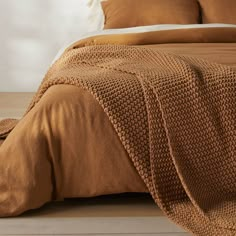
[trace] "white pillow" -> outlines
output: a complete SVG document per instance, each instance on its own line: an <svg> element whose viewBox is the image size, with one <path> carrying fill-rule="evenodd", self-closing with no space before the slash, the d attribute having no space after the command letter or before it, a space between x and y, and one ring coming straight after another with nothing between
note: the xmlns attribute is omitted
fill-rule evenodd
<svg viewBox="0 0 236 236"><path fill-rule="evenodd" d="M76 20L73 25L72 23L73 28L73 32L68 32L64 34L64 40L63 38L64 44L61 45L62 47L57 54L53 62L56 60L71 43L76 41L81 38L87 37L87 35L92 35L96 32L100 32L103 29L104 25L104 21L105 17L101 5L100 0L78 0L80 1L75 0L79 5L75 8L76 14L73 14L76 16Z"/></svg>
<svg viewBox="0 0 236 236"><path fill-rule="evenodd" d="M102 30L104 26L104 22L105 18L102 7L101 6L100 0L85 0L87 1L88 13L88 18L87 16L88 24L88 32L96 31L101 30Z"/></svg>

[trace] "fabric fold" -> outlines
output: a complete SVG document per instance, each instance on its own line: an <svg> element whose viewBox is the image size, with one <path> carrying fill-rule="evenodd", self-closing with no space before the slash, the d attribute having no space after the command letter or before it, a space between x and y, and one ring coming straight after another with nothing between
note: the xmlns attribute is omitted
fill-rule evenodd
<svg viewBox="0 0 236 236"><path fill-rule="evenodd" d="M0 123L0 140L1 138L3 139L7 137L7 136L16 125L17 125L18 121L17 119L3 119L5 120L1 120Z"/></svg>

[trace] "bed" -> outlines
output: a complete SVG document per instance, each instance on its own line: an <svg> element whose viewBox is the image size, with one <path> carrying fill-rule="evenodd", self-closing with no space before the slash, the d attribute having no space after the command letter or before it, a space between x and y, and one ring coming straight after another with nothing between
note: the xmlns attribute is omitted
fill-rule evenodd
<svg viewBox="0 0 236 236"><path fill-rule="evenodd" d="M236 100L236 19L223 17L220 24L215 18L216 13L207 15L208 1L189 1L179 0L178 6L184 6L170 15L186 12L186 16L173 18L168 17L157 21L155 17L148 18L149 26L142 26L144 15L139 26L131 21L120 21L109 16L114 9L119 12L119 7L126 1L110 0L102 3L106 13L105 30L93 33L73 43L59 53L55 59L22 120L5 120L0 123L0 174L0 216L5 217L18 215L28 210L37 208L50 201L76 197L87 197L128 192L141 192L150 193L157 204L171 220L197 235L235 235L235 200L236 194L235 177L235 124L236 112L234 107ZM137 12L141 4L146 7L148 3L140 0L136 7L133 1L127 1ZM166 9L167 1L160 1L158 8ZM200 21L199 3L205 16ZM232 10L233 1L228 1L228 11ZM190 13L185 11L187 7L195 10ZM169 24L163 26L163 20ZM140 19L133 19L136 24ZM215 11L220 8L217 4Z"/></svg>

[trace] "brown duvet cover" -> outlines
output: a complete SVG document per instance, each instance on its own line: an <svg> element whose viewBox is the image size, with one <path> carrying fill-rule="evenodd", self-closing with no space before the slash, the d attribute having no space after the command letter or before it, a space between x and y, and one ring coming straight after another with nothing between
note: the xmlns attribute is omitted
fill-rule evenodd
<svg viewBox="0 0 236 236"><path fill-rule="evenodd" d="M168 216L176 222L198 235L235 235L233 215L223 209L234 209L235 185L230 183L235 176L230 172L228 176L229 180L216 191L215 184L220 181L214 176L215 172L208 172L215 177L210 179L208 174L195 172L192 167L203 171L202 166L192 162L188 159L174 161L177 166L177 175L167 174L174 171L173 163L165 162L156 163L148 157L155 152L149 142L158 142L155 138L145 139L148 135L145 125L138 127L133 124L136 129L137 136L127 138L126 129L115 125L119 122L119 117L114 118L112 105L102 97L110 88L101 89L112 81L99 84L100 90L93 91L95 85L90 85L87 79L95 80L100 76L106 78L110 76L116 82L125 75L133 86L133 75L147 75L146 68L136 69L143 63L136 57L142 55L153 70L160 77L159 71L164 69L168 62L172 65L180 63L176 68L177 79L179 71L189 65L194 68L186 72L186 78L192 79L192 73L198 72L198 79L204 79L208 85L209 73L214 75L213 80L218 81L227 76L234 79L236 63L236 42L223 40L222 31L217 32L222 37L221 44L217 38L215 43L210 32L204 32L204 40L199 38L192 41L192 32L190 42L181 43L171 42L167 44L150 42L149 33L143 34L141 46L139 39L135 42L131 35L127 43L138 47L110 46L100 46L83 48L84 40L71 46L49 71L37 94L24 117L9 134L4 132L12 125L0 126L0 132L5 140L0 147L0 216L10 216L17 215L27 210L39 207L49 201L69 197L88 197L105 194L128 192L150 192L157 203ZM196 119L200 117L209 125L209 134L210 144L205 140L207 147L214 149L216 144L223 148L217 149L213 153L199 149L199 154L207 154L218 161L218 155L225 155L226 167L235 170L235 159L232 159L233 148L231 144L229 127L224 127L226 121L220 119L225 116L233 127L232 117L230 108L217 109L226 102L233 103L232 91L228 91L226 99L222 98L223 103L220 102L219 91L220 86L216 88L210 83L211 96L215 96L213 113L209 114L202 111L206 116L196 114ZM153 103L145 100L145 95L143 99L135 98L147 105L147 111L141 107L135 108L132 114L124 106L122 97L114 97L110 100L116 103L128 117L138 119L136 124L145 124L146 119L162 121L159 113L156 117L149 118L157 113L151 113L146 117L147 113L156 109ZM159 134L159 139L166 140L161 144L155 143L163 153L162 158L167 158L166 139L161 126L158 132L158 124L149 123L149 133ZM193 183L194 179L189 178L188 166L192 175L202 181L208 176L208 180L201 190L198 189L200 183ZM142 86L148 99L153 100L154 96L151 87L147 86L144 81ZM166 78L175 78L175 66L169 66L166 73ZM220 167L212 160L208 161L204 155L201 159L218 171ZM135 145L140 145L138 138L143 138L143 153L135 152ZM93 40L93 44L118 44L112 42L114 36L111 36L111 43L108 36L104 42ZM207 101L198 101L205 109L209 104L208 98L200 94L200 98ZM197 60L202 59L223 64L231 67L219 66ZM174 142L170 152L184 153L186 149L179 151L179 143L175 151L174 145L178 142ZM156 61L163 64L160 68L149 58L151 52ZM209 194L203 193L208 184L213 184ZM134 64L138 67L130 71L124 65ZM124 93L127 100L136 96L127 88L131 95ZM167 138L176 133L176 127L172 126L173 130L168 133ZM226 199L222 195L215 197L221 191L228 193ZM106 60L106 56L115 61L115 66ZM215 134L214 128L219 126L221 121L223 125ZM225 150L221 143L213 138L223 139ZM123 58L122 52L125 56L128 50L130 58ZM187 95L195 94L196 89L202 89L197 87ZM142 93L139 87L135 87L137 94ZM74 81L77 77L82 80L80 84ZM184 133L189 126L182 124ZM193 141L192 150L198 149ZM134 115L138 111L143 111L143 114ZM132 126L132 122L128 118L127 123ZM146 36L148 42L142 43ZM111 92L116 94L115 86ZM221 220L223 215L228 221ZM98 64L103 63L100 67L93 66ZM203 135L203 130L196 131ZM192 154L192 158L197 158L197 155ZM225 37L229 39L227 30ZM214 117L219 112L219 118ZM231 137L235 135L232 129ZM232 82L232 89L236 86ZM89 46L92 40L88 39ZM197 136L200 145L201 139ZM232 35L236 32L233 28ZM190 109L192 103L186 109ZM208 204L209 210L204 204ZM182 144L187 141L183 139ZM225 148L229 145L230 149ZM232 162L228 163L231 158Z"/></svg>

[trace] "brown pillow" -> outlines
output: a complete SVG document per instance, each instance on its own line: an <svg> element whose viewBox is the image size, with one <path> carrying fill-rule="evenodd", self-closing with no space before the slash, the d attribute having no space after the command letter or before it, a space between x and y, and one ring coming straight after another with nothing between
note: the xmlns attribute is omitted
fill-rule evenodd
<svg viewBox="0 0 236 236"><path fill-rule="evenodd" d="M107 1L101 2L105 17L105 29L118 28L125 28L130 27L151 25L160 24L195 24L199 23L200 16L199 12L200 12L199 6L197 0L109 0Z"/></svg>
<svg viewBox="0 0 236 236"><path fill-rule="evenodd" d="M200 5L202 10L202 22L205 23L219 23L232 24L236 24L236 0L199 0Z"/></svg>

